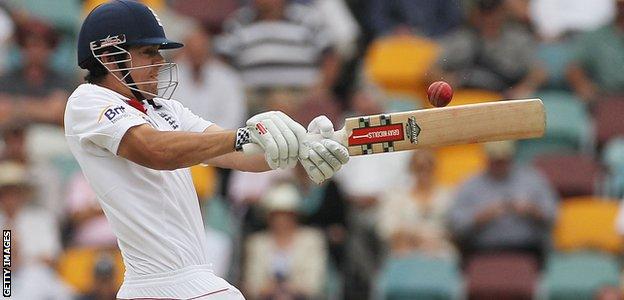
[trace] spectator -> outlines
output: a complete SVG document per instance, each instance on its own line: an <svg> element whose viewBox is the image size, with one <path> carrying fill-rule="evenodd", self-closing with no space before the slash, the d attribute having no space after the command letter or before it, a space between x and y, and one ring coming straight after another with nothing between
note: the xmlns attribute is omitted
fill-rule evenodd
<svg viewBox="0 0 624 300"><path fill-rule="evenodd" d="M32 197L32 183L28 181L29 175L24 165L16 162L4 161L0 163L0 223L3 229L12 229L12 235L18 242L20 247L15 249L22 265L37 264L52 264L61 250L59 227L53 216L45 210L30 205Z"/></svg>
<svg viewBox="0 0 624 300"><path fill-rule="evenodd" d="M107 249L117 247L117 240L97 200L96 195L92 190L82 172L77 172L68 184L67 200L68 202L67 206L73 230L71 245L78 247L100 248Z"/></svg>
<svg viewBox="0 0 624 300"><path fill-rule="evenodd" d="M333 265L342 271L347 232L346 223L347 203L344 195L340 188L334 180L327 181L320 185L313 184L309 179L307 174L300 163L294 170L294 177L297 187L303 199L301 209L302 221L307 225L318 228L323 231L329 251Z"/></svg>
<svg viewBox="0 0 624 300"><path fill-rule="evenodd" d="M453 258L456 252L450 241L446 226L447 213L450 207L452 196L451 191L437 183L434 174L436 164L434 153L430 150L416 150L412 155L410 163L411 185L400 185L388 190L380 199L380 212L377 230L381 237L390 247L391 254L400 254L415 251L434 257ZM404 247L411 245L414 241L413 247Z"/></svg>
<svg viewBox="0 0 624 300"><path fill-rule="evenodd" d="M19 238L13 230L11 238L11 280L12 278L11 295L11 299L38 299L61 300L68 300L73 299L73 292L69 286L67 286L57 274L54 269L45 263L39 262L30 262L26 263L22 262L21 254L19 250L22 246Z"/></svg>
<svg viewBox="0 0 624 300"><path fill-rule="evenodd" d="M268 212L268 222L269 226L267 231L254 234L248 239L244 285L247 291L247 296L252 299L282 299L282 297L290 297L296 299L303 299L316 298L320 296L326 274L327 254L321 233L314 229L299 226L297 219L297 212L301 199L295 187L290 184L280 184L271 189L264 197L262 201Z"/></svg>
<svg viewBox="0 0 624 300"><path fill-rule="evenodd" d="M624 238L624 200L620 202L620 207L616 220L616 224L615 224L617 232Z"/></svg>
<svg viewBox="0 0 624 300"><path fill-rule="evenodd" d="M381 244L376 233L376 227L380 196L396 185L407 184L406 180L408 176L407 168L410 156L410 152L399 152L380 155L370 155L366 157L354 157L337 173L335 179L345 194L348 203L347 220L348 235L347 239L346 254L345 299L368 299L371 285L375 273L381 262ZM383 112L382 100L371 85L359 89L351 99L351 115L369 115Z"/></svg>
<svg viewBox="0 0 624 300"><path fill-rule="evenodd" d="M463 18L462 4L460 0L422 0L418 1L408 0L372 0L369 7L370 9L368 18L375 36L408 32L419 35L433 38L442 36L461 24Z"/></svg>
<svg viewBox="0 0 624 300"><path fill-rule="evenodd" d="M76 299L81 300L99 300L116 299L117 291L119 287L115 280L116 272L114 259L104 251L100 256L95 264L93 272L94 278L94 283L89 291L88 291Z"/></svg>
<svg viewBox="0 0 624 300"><path fill-rule="evenodd" d="M344 60L350 59L355 53L357 45L357 39L360 33L360 29L358 24L348 6L345 0L292 0L290 1L312 6L322 15L325 22L325 26L329 33L336 50Z"/></svg>
<svg viewBox="0 0 624 300"><path fill-rule="evenodd" d="M176 90L176 97L188 108L200 117L210 120L222 127L232 129L242 126L247 115L243 85L238 76L230 67L221 62L213 56L210 50L211 39L208 34L199 28L191 29L185 40L185 45L182 58L178 61L179 73L179 84Z"/></svg>
<svg viewBox="0 0 624 300"><path fill-rule="evenodd" d="M471 178L460 187L450 213L450 220L451 228L463 253L465 262L474 253L478 253L494 251L511 251L526 252L535 256L538 261L542 262L550 237L550 231L556 215L557 207L557 201L554 192L545 179L536 171L520 166L513 165L514 144L509 141L486 143L485 148L488 159L487 169L482 173Z"/></svg>
<svg viewBox="0 0 624 300"><path fill-rule="evenodd" d="M37 206L42 208L53 215L58 222L62 221L65 216L65 205L63 197L62 199L63 187L59 175L50 163L44 160L33 160L31 154L27 149L27 137L25 124L17 122L0 128L1 135L4 146L0 153L0 160L8 160L17 162L27 167L30 171L31 183L35 188L33 191L33 206Z"/></svg>
<svg viewBox="0 0 624 300"><path fill-rule="evenodd" d="M575 93L583 99L587 101L592 101L601 96L622 96L624 93L624 75L621 71L621 68L624 64L624 45L620 42L624 37L624 1L617 0L617 12L615 21L596 30L585 34L579 38L578 42L576 55L573 59L568 68L567 77Z"/></svg>
<svg viewBox="0 0 624 300"><path fill-rule="evenodd" d="M594 30L604 25L613 19L615 11L615 0L595 0L591 1L581 0L530 0L528 3L528 10L532 24L534 24L536 32L545 40L555 40L560 38L568 33L581 32L590 30ZM528 2L521 0L517 0L517 2ZM591 11L591 13L586 12Z"/></svg>
<svg viewBox="0 0 624 300"><path fill-rule="evenodd" d="M9 50L14 32L14 23L8 10L2 2L0 2L0 75L4 74L8 66L9 58Z"/></svg>
<svg viewBox="0 0 624 300"><path fill-rule="evenodd" d="M241 72L243 80L248 90L248 102L251 114L277 106L288 114L297 110L297 100L307 93L323 93L329 90L334 84L338 75L339 67L338 58L331 46L331 38L324 27L323 20L316 10L306 6L282 0L254 0L251 4L241 9L230 19L226 22L224 32L216 44L219 53L224 56Z"/></svg>
<svg viewBox="0 0 624 300"><path fill-rule="evenodd" d="M22 66L9 72L0 78L0 111L4 111L0 116L0 124L5 124L14 120L58 124L62 124L64 109L69 89L71 84L60 75L50 68L50 58L58 40L58 34L48 25L38 20L31 20L18 25L16 35L22 56Z"/></svg>
<svg viewBox="0 0 624 300"><path fill-rule="evenodd" d="M528 30L520 25L509 21L507 6L503 5L504 0L478 0L475 9L473 9L469 25L451 34L442 40L443 53L431 72L431 79L437 80L441 78L449 82L453 87L474 88L489 90L504 93L507 98L523 98L532 95L545 81L547 76L545 71L539 64L535 54L536 42Z"/></svg>

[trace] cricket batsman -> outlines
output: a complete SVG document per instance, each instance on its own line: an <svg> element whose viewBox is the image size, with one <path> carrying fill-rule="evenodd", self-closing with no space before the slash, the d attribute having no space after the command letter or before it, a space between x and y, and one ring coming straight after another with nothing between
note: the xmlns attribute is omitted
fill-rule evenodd
<svg viewBox="0 0 624 300"><path fill-rule="evenodd" d="M118 240L126 269L124 281L117 295L118 299L245 299L239 290L212 272L207 253L212 250L205 240L204 229L197 197L188 167L201 163L244 171L261 172L279 168L290 168L301 162L312 180L319 183L331 177L350 158L345 147L332 140L333 126L327 118L319 117L308 125L309 132L282 112L266 112L254 116L246 122L246 126L237 130L226 130L195 115L175 100L169 100L177 84L175 76L176 64L165 61L159 51L184 47L181 43L168 40L159 19L149 7L137 2L126 0L115 0L95 8L84 20L79 34L77 50L79 67L87 70L86 83L79 86L68 99L64 118L66 139L72 152L97 196L100 204ZM240 151L246 143L258 144L265 154L245 155ZM320 133L325 139L312 141L305 137L311 133Z"/></svg>

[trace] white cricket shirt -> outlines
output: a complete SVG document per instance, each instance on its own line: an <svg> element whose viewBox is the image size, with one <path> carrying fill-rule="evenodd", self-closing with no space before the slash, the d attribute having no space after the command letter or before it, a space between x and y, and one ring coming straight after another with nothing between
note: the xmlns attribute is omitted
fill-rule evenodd
<svg viewBox="0 0 624 300"><path fill-rule="evenodd" d="M161 131L183 131L202 132L213 123L200 118L174 100L154 99L155 103L163 106L157 109L146 104L146 114L126 103L127 98L111 90L93 84L81 84L69 98L65 113L65 133L69 146L98 198L100 204L118 240L126 270L124 283L118 294L118 298L143 298L148 297L191 298L229 287L228 282L213 275L208 259L208 250L198 200L188 167L167 172L144 167L116 155L121 139L129 128L146 123Z"/></svg>

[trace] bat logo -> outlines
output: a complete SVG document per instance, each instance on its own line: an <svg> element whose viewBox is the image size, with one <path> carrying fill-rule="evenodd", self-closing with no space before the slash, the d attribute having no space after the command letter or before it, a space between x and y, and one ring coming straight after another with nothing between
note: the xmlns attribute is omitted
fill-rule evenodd
<svg viewBox="0 0 624 300"><path fill-rule="evenodd" d="M418 136L420 133L421 129L417 123L416 124L416 120L414 116L410 116L406 125L406 129L407 135L409 139L412 144L418 144Z"/></svg>

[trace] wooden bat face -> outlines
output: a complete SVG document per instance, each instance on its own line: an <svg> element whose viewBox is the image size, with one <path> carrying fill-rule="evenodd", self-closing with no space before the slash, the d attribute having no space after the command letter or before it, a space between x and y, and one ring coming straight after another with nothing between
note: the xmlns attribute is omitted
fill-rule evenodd
<svg viewBox="0 0 624 300"><path fill-rule="evenodd" d="M432 147L513 139L519 139L539 137L544 134L546 119L542 101L538 99L513 100L439 108L435 108L403 112L355 117L346 119L344 128L337 132L337 137L349 150L350 155L362 155L415 149L423 147Z"/></svg>

